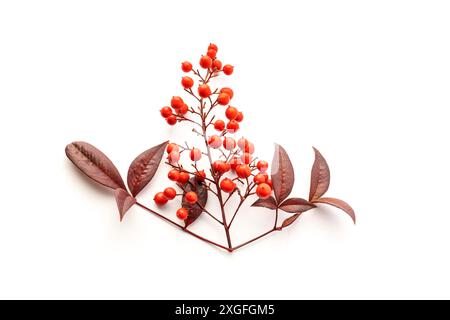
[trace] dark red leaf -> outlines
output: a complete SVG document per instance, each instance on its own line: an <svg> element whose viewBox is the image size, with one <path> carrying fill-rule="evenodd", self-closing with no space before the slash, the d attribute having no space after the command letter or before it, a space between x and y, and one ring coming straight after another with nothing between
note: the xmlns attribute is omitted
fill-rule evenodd
<svg viewBox="0 0 450 320"><path fill-rule="evenodd" d="M312 201L315 203L322 203L331 205L340 209L347 213L352 219L355 224L356 222L356 216L354 211L349 204L342 200L334 198L322 198Z"/></svg>
<svg viewBox="0 0 450 320"><path fill-rule="evenodd" d="M283 221L282 226L281 224L281 229L282 229L289 226L290 225L296 221L297 219L301 214L302 213L298 213L296 214L295 214Z"/></svg>
<svg viewBox="0 0 450 320"><path fill-rule="evenodd" d="M299 213L304 212L316 207L314 204L304 199L300 198L292 198L285 200L278 208L286 212L293 213Z"/></svg>
<svg viewBox="0 0 450 320"><path fill-rule="evenodd" d="M137 157L131 164L128 173L128 178L127 180L128 186L132 195L135 196L149 183L155 174L159 166L165 150L168 141L165 142L150 149L144 152Z"/></svg>
<svg viewBox="0 0 450 320"><path fill-rule="evenodd" d="M120 220L121 222L123 218L128 210L136 203L136 199L130 195L129 194L128 192L123 189L120 188L115 190L115 197L116 201L119 211L120 216Z"/></svg>
<svg viewBox="0 0 450 320"><path fill-rule="evenodd" d="M195 177L193 177L183 186L184 194L192 191L197 193L198 199L197 203L191 204L186 202L183 195L182 207L186 208L189 212L188 217L185 221L185 227L187 227L195 221L201 214L204 210L203 209L206 205L208 197L208 191L203 183L199 183Z"/></svg>
<svg viewBox="0 0 450 320"><path fill-rule="evenodd" d="M117 169L109 158L103 153L89 143L78 141L67 145L65 152L67 156L82 172L95 181L107 187L114 189L121 188L126 189L125 185Z"/></svg>
<svg viewBox="0 0 450 320"><path fill-rule="evenodd" d="M325 159L317 149L313 147L315 154L315 160L311 172L311 176L310 191L309 200L311 201L320 198L328 189L330 182L330 173L328 165Z"/></svg>
<svg viewBox="0 0 450 320"><path fill-rule="evenodd" d="M275 146L275 151L272 163L271 170L271 175L273 188L275 196L277 203L281 203L285 199L288 197L292 190L295 180L293 167L288 155L284 148L277 144Z"/></svg>
<svg viewBox="0 0 450 320"><path fill-rule="evenodd" d="M273 210L275 210L277 207L276 200L272 197L270 197L266 199L259 199L250 206L255 207L262 207L267 208Z"/></svg>

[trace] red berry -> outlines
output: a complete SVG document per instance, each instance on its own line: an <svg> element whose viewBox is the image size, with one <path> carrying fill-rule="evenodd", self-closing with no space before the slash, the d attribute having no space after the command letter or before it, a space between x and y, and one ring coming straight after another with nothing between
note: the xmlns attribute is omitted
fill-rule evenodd
<svg viewBox="0 0 450 320"><path fill-rule="evenodd" d="M179 177L180 174L178 170L174 169L173 169L168 172L168 178L172 181L178 181Z"/></svg>
<svg viewBox="0 0 450 320"><path fill-rule="evenodd" d="M249 166L247 165L240 165L236 167L236 173L239 178L248 178L251 174L251 170Z"/></svg>
<svg viewBox="0 0 450 320"><path fill-rule="evenodd" d="M178 113L183 115L187 113L189 110L189 108L187 104L182 104L184 105L177 110Z"/></svg>
<svg viewBox="0 0 450 320"><path fill-rule="evenodd" d="M225 128L225 122L222 120L216 120L214 123L214 128L218 131L223 131Z"/></svg>
<svg viewBox="0 0 450 320"><path fill-rule="evenodd" d="M241 165L242 163L239 158L235 157L234 158L230 160L230 163L229 161L232 170L236 170L237 166Z"/></svg>
<svg viewBox="0 0 450 320"><path fill-rule="evenodd" d="M225 113L226 117L230 120L231 120L235 119L238 113L238 110L234 107L230 106L226 109Z"/></svg>
<svg viewBox="0 0 450 320"><path fill-rule="evenodd" d="M263 183L259 184L256 190L256 192L257 196L263 199L264 199L268 198L271 194L272 192L272 188L266 183Z"/></svg>
<svg viewBox="0 0 450 320"><path fill-rule="evenodd" d="M229 163L223 162L222 162L219 167L219 171L223 173L225 173L229 171L231 167Z"/></svg>
<svg viewBox="0 0 450 320"><path fill-rule="evenodd" d="M216 135L213 135L208 138L208 145L213 148L215 149L219 148L222 144L221 138L220 137Z"/></svg>
<svg viewBox="0 0 450 320"><path fill-rule="evenodd" d="M172 109L170 107L166 106L164 107L160 110L160 112L161 116L165 118L166 118L172 115Z"/></svg>
<svg viewBox="0 0 450 320"><path fill-rule="evenodd" d="M249 141L248 145L245 146L244 151L246 153L248 153L253 154L255 150L254 144L250 142Z"/></svg>
<svg viewBox="0 0 450 320"><path fill-rule="evenodd" d="M218 160L216 161L214 161L212 165L214 169L214 170L219 171L220 171L219 169L222 161Z"/></svg>
<svg viewBox="0 0 450 320"><path fill-rule="evenodd" d="M177 144L173 143L169 143L166 148L167 153L171 153L173 151L179 151L179 146Z"/></svg>
<svg viewBox="0 0 450 320"><path fill-rule="evenodd" d="M189 173L183 171L179 173L179 177L177 181L178 183L183 184L187 183L188 182L190 177Z"/></svg>
<svg viewBox="0 0 450 320"><path fill-rule="evenodd" d="M205 180L206 178L206 174L204 170L203 170L196 172L196 177L197 181L200 181L201 182Z"/></svg>
<svg viewBox="0 0 450 320"><path fill-rule="evenodd" d="M268 178L266 181L266 185L267 184L272 188L273 188L272 181L272 180Z"/></svg>
<svg viewBox="0 0 450 320"><path fill-rule="evenodd" d="M177 109L181 108L184 104L184 102L182 98L178 96L173 96L171 100L171 104L172 108Z"/></svg>
<svg viewBox="0 0 450 320"><path fill-rule="evenodd" d="M176 190L173 188L169 187L164 190L164 195L165 195L167 199L171 200L175 198L176 196Z"/></svg>
<svg viewBox="0 0 450 320"><path fill-rule="evenodd" d="M226 93L219 93L218 97L217 98L218 103L221 105L227 105L230 101L230 96Z"/></svg>
<svg viewBox="0 0 450 320"><path fill-rule="evenodd" d="M199 63L202 68L207 69L211 67L212 63L212 58L207 55L201 57Z"/></svg>
<svg viewBox="0 0 450 320"><path fill-rule="evenodd" d="M200 97L204 98L208 98L211 94L211 90L210 88L207 84L203 84L198 87L198 92L200 96Z"/></svg>
<svg viewBox="0 0 450 320"><path fill-rule="evenodd" d="M234 133L238 131L239 129L239 124L238 122L234 120L230 120L227 124L227 129L230 133Z"/></svg>
<svg viewBox="0 0 450 320"><path fill-rule="evenodd" d="M212 43L210 43L208 47L208 50L212 50L211 49L216 51L217 53L218 49L218 46Z"/></svg>
<svg viewBox="0 0 450 320"><path fill-rule="evenodd" d="M199 161L201 158L202 154L200 150L196 148L192 148L190 152L190 157L192 161Z"/></svg>
<svg viewBox="0 0 450 320"><path fill-rule="evenodd" d="M257 184L265 183L267 179L267 176L263 175L265 174L260 173L256 175L255 174L253 181Z"/></svg>
<svg viewBox="0 0 450 320"><path fill-rule="evenodd" d="M182 63L182 71L185 72L190 72L192 69L192 64L190 62L186 61Z"/></svg>
<svg viewBox="0 0 450 320"><path fill-rule="evenodd" d="M182 78L181 83L183 87L187 89L192 88L193 84L194 86L194 80L190 77L186 76Z"/></svg>
<svg viewBox="0 0 450 320"><path fill-rule="evenodd" d="M262 172L266 172L268 169L269 165L267 161L261 160L259 162L258 160L257 166L258 170Z"/></svg>
<svg viewBox="0 0 450 320"><path fill-rule="evenodd" d="M244 118L244 117L242 112L238 112L238 113L235 119L237 122L241 122Z"/></svg>
<svg viewBox="0 0 450 320"><path fill-rule="evenodd" d="M249 142L246 138L241 138L237 141L239 142L237 143L240 149L243 149L241 150L245 149L246 146L248 146Z"/></svg>
<svg viewBox="0 0 450 320"><path fill-rule="evenodd" d="M252 155L248 153L244 153L241 157L241 161L246 164L247 164L251 163L252 159Z"/></svg>
<svg viewBox="0 0 450 320"><path fill-rule="evenodd" d="M196 193L194 192L187 192L184 197L187 202L191 204L195 204L197 202L198 198Z"/></svg>
<svg viewBox="0 0 450 320"><path fill-rule="evenodd" d="M213 49L208 49L207 53L207 57L208 55L211 59L215 59L217 54L217 51Z"/></svg>
<svg viewBox="0 0 450 320"><path fill-rule="evenodd" d="M177 210L176 215L180 220L186 220L188 216L188 212L189 213L187 209L185 208L181 208Z"/></svg>
<svg viewBox="0 0 450 320"><path fill-rule="evenodd" d="M174 163L178 162L180 159L180 153L177 151L172 151L168 156L168 158L169 162Z"/></svg>
<svg viewBox="0 0 450 320"><path fill-rule="evenodd" d="M176 124L177 122L177 117L174 115L172 115L168 117L167 116L166 121L167 123L172 126Z"/></svg>
<svg viewBox="0 0 450 320"><path fill-rule="evenodd" d="M220 60L216 59L213 61L213 65L217 70L221 70L222 68L222 62Z"/></svg>
<svg viewBox="0 0 450 320"><path fill-rule="evenodd" d="M225 75L231 75L233 73L234 69L235 68L231 65L227 64L228 65L223 66L223 71Z"/></svg>
<svg viewBox="0 0 450 320"><path fill-rule="evenodd" d="M222 190L227 193L231 193L236 188L236 184L230 179L229 178L225 178L220 182L220 186L221 190Z"/></svg>
<svg viewBox="0 0 450 320"><path fill-rule="evenodd" d="M154 197L154 200L157 205L162 205L166 204L168 200L166 196L165 196L163 192L161 192L157 193Z"/></svg>
<svg viewBox="0 0 450 320"><path fill-rule="evenodd" d="M225 163L224 161L218 160L213 163L213 169L222 174L227 172L229 171L231 167L229 163Z"/></svg>
<svg viewBox="0 0 450 320"><path fill-rule="evenodd" d="M232 89L227 87L225 87L221 89L220 92L221 93L225 93L229 95L230 99L232 99L234 95L234 93Z"/></svg>
<svg viewBox="0 0 450 320"><path fill-rule="evenodd" d="M229 137L226 137L223 142L223 147L227 150L233 150L236 146L236 142L233 138Z"/></svg>

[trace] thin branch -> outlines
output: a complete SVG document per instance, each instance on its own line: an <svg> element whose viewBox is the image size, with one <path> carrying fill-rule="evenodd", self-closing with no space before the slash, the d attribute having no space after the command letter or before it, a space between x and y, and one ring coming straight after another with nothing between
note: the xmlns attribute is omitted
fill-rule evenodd
<svg viewBox="0 0 450 320"><path fill-rule="evenodd" d="M230 228L240 209L243 204L252 193L250 192L254 189L255 185L254 182L249 189L249 187L247 187L247 191L245 195L243 197L241 194L241 200L232 217L228 225L228 228Z"/></svg>
<svg viewBox="0 0 450 320"><path fill-rule="evenodd" d="M228 251L231 252L230 248L228 248L215 242L205 238L189 230L175 222L168 218L149 208L138 202L136 202L136 205L164 220L169 223L183 231L205 242L220 248Z"/></svg>
<svg viewBox="0 0 450 320"><path fill-rule="evenodd" d="M259 236L252 239L241 244L237 246L232 248L233 252L234 251L247 245L268 235L275 231L277 231L276 229L272 229L264 233Z"/></svg>

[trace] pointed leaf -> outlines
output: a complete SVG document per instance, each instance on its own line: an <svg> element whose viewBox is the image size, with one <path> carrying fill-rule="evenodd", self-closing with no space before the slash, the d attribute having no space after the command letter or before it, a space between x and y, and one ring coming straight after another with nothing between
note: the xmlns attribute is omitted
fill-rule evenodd
<svg viewBox="0 0 450 320"><path fill-rule="evenodd" d="M340 209L347 213L352 219L355 224L356 222L356 216L354 211L349 204L342 200L334 198L322 198L312 201L315 203L322 203L331 205Z"/></svg>
<svg viewBox="0 0 450 320"><path fill-rule="evenodd" d="M79 142L74 142L66 146L65 152L67 156L73 163L77 167L86 175L95 181L107 187L114 189L121 188L126 189L125 185L117 169L109 158L99 150L87 142L77 141Z"/></svg>
<svg viewBox="0 0 450 320"><path fill-rule="evenodd" d="M119 211L120 217L120 221L122 221L127 211L136 203L136 199L130 195L129 194L128 192L123 189L120 188L115 190L115 197L116 201Z"/></svg>
<svg viewBox="0 0 450 320"><path fill-rule="evenodd" d="M315 154L315 160L311 172L311 176L310 191L309 200L311 201L320 198L328 189L330 182L330 173L328 165L325 159L317 149L313 147Z"/></svg>
<svg viewBox="0 0 450 320"><path fill-rule="evenodd" d="M295 214L288 218L284 220L280 228L283 229L283 228L287 227L296 221L297 219L301 214L302 213L299 213Z"/></svg>
<svg viewBox="0 0 450 320"><path fill-rule="evenodd" d="M159 166L165 150L168 141L165 142L150 149L144 152L137 157L131 164L128 173L128 178L127 180L128 186L132 195L135 196L149 183L155 174Z"/></svg>
<svg viewBox="0 0 450 320"><path fill-rule="evenodd" d="M187 227L191 224L200 216L203 211L203 209L206 205L208 197L208 191L204 184L197 181L196 177L192 177L183 187L185 194L192 191L197 193L198 200L196 204L191 204L186 202L183 195L182 207L188 209L189 213L187 219L183 222L185 222L185 227Z"/></svg>
<svg viewBox="0 0 450 320"><path fill-rule="evenodd" d="M277 208L276 200L271 196L272 197L270 197L266 199L259 199L250 206L254 207L262 207L274 210Z"/></svg>
<svg viewBox="0 0 450 320"><path fill-rule="evenodd" d="M284 148L277 144L275 146L275 151L272 163L271 172L272 183L275 196L277 203L281 203L285 199L288 197L292 190L295 180L293 167L288 155Z"/></svg>
<svg viewBox="0 0 450 320"><path fill-rule="evenodd" d="M286 212L293 213L299 213L304 212L316 207L314 204L304 199L300 198L292 198L285 200L278 208Z"/></svg>

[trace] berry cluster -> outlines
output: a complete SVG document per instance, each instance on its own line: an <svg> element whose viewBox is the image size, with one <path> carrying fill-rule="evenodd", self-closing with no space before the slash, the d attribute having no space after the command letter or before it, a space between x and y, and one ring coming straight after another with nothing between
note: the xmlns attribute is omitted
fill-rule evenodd
<svg viewBox="0 0 450 320"><path fill-rule="evenodd" d="M203 138L203 147L194 147L173 143L169 143L167 147L167 162L172 168L168 174L168 178L184 191L184 186L193 178L218 196L220 202L224 202L222 198L222 192L231 196L236 193L244 200L249 196L255 194L264 200L272 195L272 184L267 172L269 165L267 161L259 160L254 156L255 148L254 144L244 137L237 140L231 136L239 130L244 117L243 113L230 104L234 96L234 91L230 87L212 88L210 81L221 74L231 75L235 69L229 64L223 65L217 57L218 47L214 44L210 44L205 55L201 56L199 62L200 69L195 70L191 62L186 61L181 64L181 70L189 75L182 76L181 83L183 89L196 101L197 107L190 106L179 96L173 96L169 106L163 107L160 112L170 126L185 121L199 126L193 130ZM164 191L156 194L154 200L157 205L163 205L173 198L174 193L170 191L168 195ZM185 192L180 194L186 202L195 204L199 198L195 192ZM186 208L180 208L177 212L177 217L184 220L188 217L190 211ZM181 165L181 155L184 151L189 154L190 166ZM201 169L199 162L205 154L209 161L207 168ZM226 121L216 117L223 112ZM210 127L219 133L209 134ZM196 85L197 80L197 90L195 93L192 88ZM200 73L201 69L206 69L206 74Z"/></svg>
<svg viewBox="0 0 450 320"><path fill-rule="evenodd" d="M206 55L202 55L199 61L199 66L208 71L205 77L201 76L199 69L194 70L192 63L186 61L181 64L182 71L186 73L191 73L199 79L196 95L192 89L195 83L193 78L189 76L182 77L181 84L185 91L194 96L199 100L208 99L211 103L211 109L218 105L225 106L229 105L234 94L231 88L225 87L219 89L212 90L208 81L222 73L226 75L230 75L234 72L234 67L228 63L222 67L222 62L216 58L217 54L218 48L215 44L210 44ZM171 98L170 106L163 107L160 111L161 115L169 125L174 125L178 122L185 121L189 121L185 115L189 113L196 113L194 109L189 107L180 96L175 96ZM233 133L239 130L239 124L244 118L243 113L233 106L228 106L225 113L227 120L226 124L224 120L218 119L213 123L215 129L223 133L226 131Z"/></svg>

